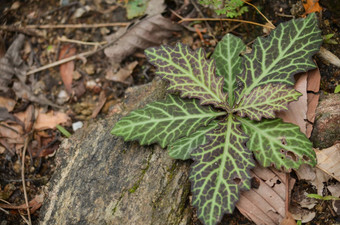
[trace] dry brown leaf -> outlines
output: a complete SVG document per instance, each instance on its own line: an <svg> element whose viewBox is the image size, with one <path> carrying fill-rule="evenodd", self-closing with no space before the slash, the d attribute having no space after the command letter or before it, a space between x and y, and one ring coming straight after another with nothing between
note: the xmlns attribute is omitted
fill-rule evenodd
<svg viewBox="0 0 340 225"><path fill-rule="evenodd" d="M23 136L24 132L22 126L15 124L7 125L9 124L1 124L0 127L0 137L3 138L7 138L7 141L9 144L14 143L23 143Z"/></svg>
<svg viewBox="0 0 340 225"><path fill-rule="evenodd" d="M39 194L41 195L37 195L30 201L29 201L28 205L30 209L30 213L33 214L36 210L40 208L44 200L44 194ZM6 209L26 209L26 204L23 204L18 206L6 204L0 203L0 207Z"/></svg>
<svg viewBox="0 0 340 225"><path fill-rule="evenodd" d="M315 218L316 214L317 213L308 209L306 209L299 207L292 206L291 209L291 211L295 212L292 215L295 220L299 220L303 223L307 223L311 221Z"/></svg>
<svg viewBox="0 0 340 225"><path fill-rule="evenodd" d="M104 105L106 102L107 98L104 90L102 90L99 96L99 99L95 107L91 116L91 118L95 118L101 110Z"/></svg>
<svg viewBox="0 0 340 225"><path fill-rule="evenodd" d="M319 94L317 94L319 90L321 77L320 72L318 68L317 68L302 74L299 74L296 78L296 82L294 88L298 91L303 94L298 101L291 102L288 106L288 111L277 112L277 116L283 119L283 121L295 124L299 126L301 131L309 138L311 135L313 127L311 123L313 123L315 118L315 114L316 108L318 104L319 98ZM315 93L307 93L307 91L311 91Z"/></svg>
<svg viewBox="0 0 340 225"><path fill-rule="evenodd" d="M24 112L21 112L14 114L24 125L25 131L26 133L30 132L33 126L35 119L35 110L33 105L29 105Z"/></svg>
<svg viewBox="0 0 340 225"><path fill-rule="evenodd" d="M305 122L307 111L307 78L308 76L307 71L306 73L300 74L297 77L294 87L296 90L303 94L298 100L293 102L289 103L288 107L288 111L284 111L280 112L277 113L277 116L283 119L284 122L292 123L297 125L300 127L300 131L305 134L306 134L306 120Z"/></svg>
<svg viewBox="0 0 340 225"><path fill-rule="evenodd" d="M7 98L0 96L0 107L6 108L9 111L7 112L11 112L14 109L16 102L15 100L8 98Z"/></svg>
<svg viewBox="0 0 340 225"><path fill-rule="evenodd" d="M340 197L340 183L335 183L337 184L328 185L327 188L330 192L332 196L336 197ZM339 217L340 214L340 200L333 200L332 205L335 212Z"/></svg>
<svg viewBox="0 0 340 225"><path fill-rule="evenodd" d="M285 215L285 174L274 169L270 168L264 168L258 165L252 170L252 175L259 183L259 188L253 188L249 191L241 193L241 196L239 201L236 205L240 212L255 223L263 225L277 225L284 219ZM292 188L295 182L295 181L292 177L290 180L290 188Z"/></svg>
<svg viewBox="0 0 340 225"><path fill-rule="evenodd" d="M23 125L19 119L15 116L9 113L7 109L3 107L0 107L0 122L3 121L11 121L17 123L21 125Z"/></svg>
<svg viewBox="0 0 340 225"><path fill-rule="evenodd" d="M20 57L20 51L24 43L25 37L23 34L19 34L18 36L13 42L7 51L4 57L0 58L0 91L7 92L9 88L8 88L10 83L12 82L13 75L17 74L18 75L22 73L26 73L26 67L24 67L22 59ZM19 73L21 69L22 70L21 73Z"/></svg>
<svg viewBox="0 0 340 225"><path fill-rule="evenodd" d="M47 113L44 113L43 110L44 109L40 109L38 113L38 115L36 121L34 125L34 129L37 130L53 129L56 128L56 125L65 125L67 126L71 125L71 121L70 117L66 114L61 112L56 112L52 110Z"/></svg>
<svg viewBox="0 0 340 225"><path fill-rule="evenodd" d="M318 162L316 167L318 168L330 176L339 181L340 181L340 143L338 143L333 146L329 148L321 150L316 150L317 160Z"/></svg>
<svg viewBox="0 0 340 225"><path fill-rule="evenodd" d="M72 92L72 82L75 64L74 65L74 61L70 61L61 65L60 66L60 74L65 87L65 89L70 95ZM66 45L62 47L60 53L59 60L70 57L75 55L76 51L76 49L70 45Z"/></svg>
<svg viewBox="0 0 340 225"><path fill-rule="evenodd" d="M302 0L303 5L305 10L305 14L303 15L309 14L315 12L319 12L323 9L322 8L319 4L319 0Z"/></svg>
<svg viewBox="0 0 340 225"><path fill-rule="evenodd" d="M131 78L128 82L127 79L132 77L129 75L131 75L134 69L138 64L137 60L128 64L124 67L119 69L120 70L116 73L113 73L111 69L107 71L105 78L109 80L123 83L127 84L131 84L132 83L132 79Z"/></svg>
<svg viewBox="0 0 340 225"><path fill-rule="evenodd" d="M307 93L307 113L306 117L308 121L306 124L306 136L309 137L311 136L313 128L313 124L315 120L315 116L317 105L318 107L319 99L320 95L318 93L320 89L320 83L321 77L320 72L318 68L306 72L308 73L307 82L307 91L310 93Z"/></svg>
<svg viewBox="0 0 340 225"><path fill-rule="evenodd" d="M106 38L108 41L117 40L113 45L105 49L104 51L107 57L111 59L112 63L116 64L120 63L123 59L129 55L133 54L136 50L141 49L145 49L152 46L156 46L160 44L164 39L170 37L173 31L180 31L181 27L168 19L164 18L162 15L158 14L153 16L147 17L124 29L124 28L112 35Z"/></svg>
<svg viewBox="0 0 340 225"><path fill-rule="evenodd" d="M310 181L316 188L319 195L323 196L324 183L333 178L340 181L340 142L331 147L326 149L320 150L315 149L318 163L317 162L316 168L312 168L307 165L303 167L296 171L298 178Z"/></svg>
<svg viewBox="0 0 340 225"><path fill-rule="evenodd" d="M280 225L296 225L296 221L295 220L291 214L292 213L287 213L287 214L283 220L281 221Z"/></svg>
<svg viewBox="0 0 340 225"><path fill-rule="evenodd" d="M57 108L61 108L61 107L55 104L46 98L43 94L35 95L34 94L30 87L26 85L19 81L15 82L14 82L13 86L12 90L13 89L17 97L20 98L29 100L29 101L37 103L41 105L47 105L52 106Z"/></svg>

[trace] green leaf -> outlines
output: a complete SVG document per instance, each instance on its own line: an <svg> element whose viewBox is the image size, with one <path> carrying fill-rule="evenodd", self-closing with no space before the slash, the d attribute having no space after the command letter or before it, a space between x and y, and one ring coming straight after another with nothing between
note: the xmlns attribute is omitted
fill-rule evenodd
<svg viewBox="0 0 340 225"><path fill-rule="evenodd" d="M240 124L231 113L230 115L220 122L218 128L207 134L207 144L195 149L192 154L193 162L190 177L192 185L193 200L192 204L197 208L197 215L206 225L214 225L220 220L224 213L232 213L234 209L235 205L239 198L239 194L241 190L246 190L250 189L250 169L254 167L254 162L251 151L244 145L248 138L240 128Z"/></svg>
<svg viewBox="0 0 340 225"><path fill-rule="evenodd" d="M316 194L308 194L307 197L321 200L340 200L340 198L333 196L323 196Z"/></svg>
<svg viewBox="0 0 340 225"><path fill-rule="evenodd" d="M269 84L257 87L248 95L244 96L241 100L239 104L233 111L238 113L239 116L244 117L246 116L250 119L259 121L262 117L269 118L276 118L275 111L288 110L288 104L289 102L297 100L302 94L295 90L296 89L291 88L284 84L273 84L269 83Z"/></svg>
<svg viewBox="0 0 340 225"><path fill-rule="evenodd" d="M216 63L216 74L224 77L224 83L223 89L228 95L228 99L229 105L233 105L234 101L234 93L237 87L236 84L236 75L241 74L241 67L242 59L239 54L247 48L241 39L231 34L226 34L222 39L217 45L212 56Z"/></svg>
<svg viewBox="0 0 340 225"><path fill-rule="evenodd" d="M68 132L64 127L60 125L56 125L56 127L62 134L68 138L71 137L71 133Z"/></svg>
<svg viewBox="0 0 340 225"><path fill-rule="evenodd" d="M297 19L282 23L266 38L260 37L255 40L251 54L245 54L243 62L244 68L242 73L238 78L238 83L240 84L237 100L241 100L244 96L249 94L255 87L276 82L292 85L294 84L294 76L296 73L303 72L316 67L311 57L320 50L319 49L322 42L320 31L317 25L317 19L315 14L310 14L304 19Z"/></svg>
<svg viewBox="0 0 340 225"><path fill-rule="evenodd" d="M222 92L223 84L223 77L217 77L215 74L215 65L213 60L207 60L205 51L201 48L195 51L190 50L189 47L178 42L175 47L165 46L156 47L147 49L145 53L150 63L157 67L156 73L163 79L170 81L170 85L168 90L181 91L181 97L198 98L201 100L201 104L212 104L217 107L228 109L228 105L226 101L226 94Z"/></svg>
<svg viewBox="0 0 340 225"><path fill-rule="evenodd" d="M124 137L124 141L131 140L138 140L143 145L157 142L163 147L175 141L179 138L184 136L188 136L194 132L201 126L206 126L213 118L226 114L226 112L218 112L211 109L213 108L206 106L200 106L198 100L192 99L182 99L176 96L169 95L165 101L154 102L146 106L145 108L133 111L127 116L118 121L110 133Z"/></svg>
<svg viewBox="0 0 340 225"><path fill-rule="evenodd" d="M339 93L340 91L340 85L337 85L334 91L334 93Z"/></svg>
<svg viewBox="0 0 340 225"><path fill-rule="evenodd" d="M191 156L192 151L201 145L205 144L206 142L206 133L216 128L218 124L216 120L212 120L209 124L208 126L203 126L196 130L196 132L187 137L184 137L176 141L168 146L168 151L170 156L175 159L180 159L185 160L190 158Z"/></svg>
<svg viewBox="0 0 340 225"><path fill-rule="evenodd" d="M259 122L252 121L246 118L239 118L242 124L242 128L250 138L247 144L248 148L252 150L256 158L261 164L262 166L267 167L273 165L278 169L288 171L292 168L297 169L304 163L314 166L316 165L316 156L314 151L312 148L312 144L306 136L302 133L297 125L285 123L280 119L269 120L265 119Z"/></svg>
<svg viewBox="0 0 340 225"><path fill-rule="evenodd" d="M149 0L129 0L126 5L127 17L129 19L131 19L140 16L144 15L144 13L147 7Z"/></svg>

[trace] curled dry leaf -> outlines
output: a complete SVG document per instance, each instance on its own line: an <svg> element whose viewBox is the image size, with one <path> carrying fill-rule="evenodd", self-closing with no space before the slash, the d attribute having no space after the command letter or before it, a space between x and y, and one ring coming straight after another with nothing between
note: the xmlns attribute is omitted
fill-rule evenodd
<svg viewBox="0 0 340 225"><path fill-rule="evenodd" d="M16 74L17 70L23 69L25 68L21 68L23 65L22 60L20 57L20 51L23 45L25 39L24 35L20 34L13 42L9 48L4 56L0 60L0 91L7 92L9 84L12 82L12 76ZM26 71L25 69L24 74Z"/></svg>
<svg viewBox="0 0 340 225"><path fill-rule="evenodd" d="M41 195L37 195L30 201L29 201L28 205L30 209L30 213L33 214L36 210L40 208L43 202L44 198L44 194L39 194ZM26 204L23 204L18 206L12 205L1 203L0 202L0 207L6 209L26 209Z"/></svg>
<svg viewBox="0 0 340 225"><path fill-rule="evenodd" d="M243 215L250 219L257 224L266 225L275 225L279 224L284 219L285 215L285 173L279 172L277 170L270 168L264 168L258 165L252 170L252 179L256 179L258 182L257 188L253 188L249 191L241 193L241 197L239 201L236 206ZM290 180L290 188L292 188L295 182L295 181L292 177Z"/></svg>
<svg viewBox="0 0 340 225"><path fill-rule="evenodd" d="M38 116L34 125L34 129L36 130L53 129L57 126L55 125L65 125L69 126L71 125L71 121L70 117L66 114L65 113L52 111L52 110L47 113L44 113L43 110L44 109L40 109L38 113Z"/></svg>
<svg viewBox="0 0 340 225"><path fill-rule="evenodd" d="M91 118L95 118L101 110L104 105L105 104L107 99L106 95L105 90L102 90L100 93L98 102L97 103L92 113ZM73 124L72 125L73 127Z"/></svg>
<svg viewBox="0 0 340 225"><path fill-rule="evenodd" d="M156 15L144 18L138 21L134 24L123 30L117 31L114 35L107 37L108 41L117 40L113 45L109 47L104 50L106 56L110 58L112 62L117 64L121 62L126 56L133 54L136 50L141 49L145 49L152 46L156 46L160 44L164 39L170 37L174 31L180 31L181 27L168 19L164 18L162 15L158 14Z"/></svg>
<svg viewBox="0 0 340 225"><path fill-rule="evenodd" d="M111 69L107 71L105 78L109 80L123 83L127 84L131 84L132 82L131 75L134 69L138 64L137 60L133 62L128 64L124 67L119 69L120 70L116 73L113 73Z"/></svg>

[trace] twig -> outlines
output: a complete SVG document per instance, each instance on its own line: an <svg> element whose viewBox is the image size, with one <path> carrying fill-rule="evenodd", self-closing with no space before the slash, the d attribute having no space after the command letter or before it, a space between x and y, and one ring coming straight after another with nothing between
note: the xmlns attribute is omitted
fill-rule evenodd
<svg viewBox="0 0 340 225"><path fill-rule="evenodd" d="M29 140L29 135L28 135L25 140L22 156L21 173L23 188L24 195L26 207L27 207L28 220L28 224L31 225L32 223L31 219L29 206L27 194L25 180L25 156Z"/></svg>
<svg viewBox="0 0 340 225"><path fill-rule="evenodd" d="M177 23L181 23L187 21L225 21L238 22L251 24L264 27L271 29L274 27L266 25L255 22L244 20L238 19L222 18L217 19L211 18L181 18L181 20Z"/></svg>
<svg viewBox="0 0 340 225"><path fill-rule="evenodd" d="M106 48L114 43L120 39L127 31L126 29L120 36L104 45L99 48L98 49L82 53L66 58L62 59L47 65L40 67L36 69L31 70L26 73L26 75L30 75L47 69L50 68L57 66L70 61L77 59L83 59L96 53Z"/></svg>
<svg viewBox="0 0 340 225"><path fill-rule="evenodd" d="M26 73L26 75L30 75L47 69L57 66L70 61L77 59L81 59L85 57L87 57L94 54L99 51L103 49L101 48L93 51L90 51L82 53L66 58L62 59L47 65L40 67L36 69L31 70Z"/></svg>
<svg viewBox="0 0 340 225"><path fill-rule="evenodd" d="M293 15L289 15L282 13L275 12L275 15L283 17L291 18L295 18L294 17Z"/></svg>
<svg viewBox="0 0 340 225"><path fill-rule="evenodd" d="M28 28L19 27L13 26L0 26L0 29L7 31L14 32L19 32L27 35L30 36L44 37L44 36L41 32L41 31Z"/></svg>
<svg viewBox="0 0 340 225"><path fill-rule="evenodd" d="M131 23L127 22L118 22L114 23L109 23L89 24L60 24L54 25L50 24L42 25L29 25L21 27L17 26L8 26L4 25L0 26L0 29L13 29L11 28L20 29L55 29L74 28L92 28L107 27L118 26L125 27L129 25Z"/></svg>
<svg viewBox="0 0 340 225"><path fill-rule="evenodd" d="M9 212L4 209L0 207L0 211L2 211L6 214L9 214Z"/></svg>
<svg viewBox="0 0 340 225"><path fill-rule="evenodd" d="M254 9L255 7L255 9L267 22L268 23L272 26L271 29L273 29L276 27L270 22L272 21L268 20L268 18L264 16L260 10L254 5L244 0L242 0L243 2L253 7Z"/></svg>
<svg viewBox="0 0 340 225"><path fill-rule="evenodd" d="M78 44L85 45L100 46L107 43L106 41L100 42L86 42L77 40L69 39L63 36L64 37L58 37L58 41L65 42L73 43Z"/></svg>

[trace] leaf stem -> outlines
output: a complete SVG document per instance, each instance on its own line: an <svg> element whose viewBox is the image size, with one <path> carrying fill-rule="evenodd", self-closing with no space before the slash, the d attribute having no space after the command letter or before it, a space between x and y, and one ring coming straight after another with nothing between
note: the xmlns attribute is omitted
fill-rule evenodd
<svg viewBox="0 0 340 225"><path fill-rule="evenodd" d="M226 21L237 22L246 23L263 27L271 29L273 29L276 27L265 25L266 24L261 24L256 22L244 20L239 19L223 18L216 19L214 18L181 18L181 20L177 23L182 23L188 21Z"/></svg>

